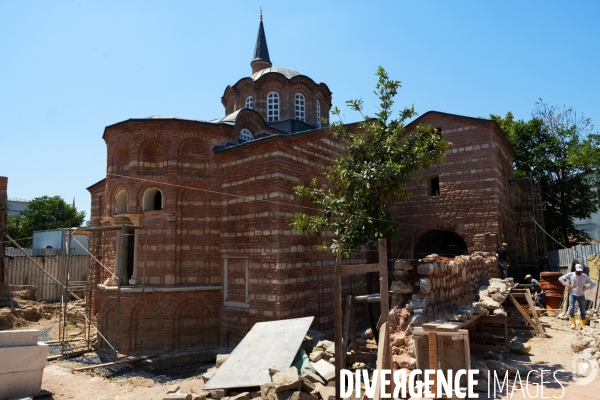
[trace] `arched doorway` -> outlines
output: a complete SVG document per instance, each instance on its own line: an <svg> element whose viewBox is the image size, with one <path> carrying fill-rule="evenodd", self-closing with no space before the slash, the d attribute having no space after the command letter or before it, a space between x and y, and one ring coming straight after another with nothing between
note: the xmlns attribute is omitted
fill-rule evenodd
<svg viewBox="0 0 600 400"><path fill-rule="evenodd" d="M428 232L419 239L414 248L413 258L419 259L431 254L436 254L447 257L454 257L458 255L468 255L468 247L463 238L454 232L445 230L437 230L437 229Z"/></svg>

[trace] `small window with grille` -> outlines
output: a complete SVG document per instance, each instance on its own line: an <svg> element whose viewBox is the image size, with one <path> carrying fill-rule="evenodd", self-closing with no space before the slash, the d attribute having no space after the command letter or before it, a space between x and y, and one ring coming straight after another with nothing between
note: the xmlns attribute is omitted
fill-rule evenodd
<svg viewBox="0 0 600 400"><path fill-rule="evenodd" d="M253 107L253 98L252 96L248 96L245 101L245 108L252 109Z"/></svg>
<svg viewBox="0 0 600 400"><path fill-rule="evenodd" d="M305 120L305 99L303 95L301 94L296 94L295 97L295 113L296 119L301 121L304 122Z"/></svg>
<svg viewBox="0 0 600 400"><path fill-rule="evenodd" d="M279 121L280 110L279 97L278 93L274 92L268 93L267 102L267 122L275 122Z"/></svg>
<svg viewBox="0 0 600 400"><path fill-rule="evenodd" d="M247 129L242 129L240 132L239 138L244 141L249 141L253 140L253 136L251 132Z"/></svg>

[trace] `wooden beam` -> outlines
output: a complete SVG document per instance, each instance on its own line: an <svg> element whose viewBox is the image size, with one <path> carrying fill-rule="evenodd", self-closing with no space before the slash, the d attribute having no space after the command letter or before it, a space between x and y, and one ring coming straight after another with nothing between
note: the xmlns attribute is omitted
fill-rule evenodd
<svg viewBox="0 0 600 400"><path fill-rule="evenodd" d="M353 265L341 265L342 271L342 275L361 274L371 272L378 272L380 269L379 264L355 264Z"/></svg>
<svg viewBox="0 0 600 400"><path fill-rule="evenodd" d="M342 356L343 348L342 317L342 275L341 254L339 250L336 259L334 280L333 295L334 328L334 334L335 362L335 383L336 399L340 399L341 394L340 387L340 379L341 371L343 368L342 361L344 357Z"/></svg>
<svg viewBox="0 0 600 400"><path fill-rule="evenodd" d="M151 355L149 356L143 356L135 358L121 359L112 362L83 367L78 368L74 368L71 370L76 371L82 371L89 370L101 367L127 363L131 363L158 357L158 355Z"/></svg>
<svg viewBox="0 0 600 400"><path fill-rule="evenodd" d="M378 242L379 268L379 273L381 281L380 297L381 305L381 317L382 325L388 322L389 316L389 291L388 278L387 255L387 243L386 239L379 239ZM389 331L385 334L389 336Z"/></svg>
<svg viewBox="0 0 600 400"><path fill-rule="evenodd" d="M541 336L541 337L546 338L546 334L537 314L537 312L529 291L525 292L525 297L532 313L537 328Z"/></svg>

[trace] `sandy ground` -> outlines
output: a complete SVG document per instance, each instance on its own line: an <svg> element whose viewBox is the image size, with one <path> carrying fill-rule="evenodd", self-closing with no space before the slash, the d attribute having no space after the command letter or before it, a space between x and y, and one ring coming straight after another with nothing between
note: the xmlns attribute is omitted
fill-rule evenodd
<svg viewBox="0 0 600 400"><path fill-rule="evenodd" d="M150 379L138 377L124 379L120 378L106 378L99 376L94 372L72 372L73 363L65 361L55 361L49 363L44 372L42 388L54 393L52 399L161 399L174 384L180 385L182 392L190 393L201 393L202 380L197 377L170 383L157 383ZM574 335L567 322L548 317L542 317L548 337L544 339L535 337L529 339L532 349L531 353L525 356L510 354L505 357L517 361L537 370L546 370L544 381L543 398L560 398L569 400L582 399L600 399L600 376L595 378L589 385L581 386L574 383L571 372L573 354L570 348L570 343ZM519 399L542 398L541 386L537 386L537 396L535 384L540 384L539 375L532 375L529 385L529 394L527 390L526 377L522 377L523 385L513 385L513 378L509 383L508 397L504 388L502 395L493 396L493 388L490 396L484 393L479 393L479 399ZM52 323L43 320L26 328L37 329ZM556 375L563 388L553 379L552 374L558 370L563 370Z"/></svg>

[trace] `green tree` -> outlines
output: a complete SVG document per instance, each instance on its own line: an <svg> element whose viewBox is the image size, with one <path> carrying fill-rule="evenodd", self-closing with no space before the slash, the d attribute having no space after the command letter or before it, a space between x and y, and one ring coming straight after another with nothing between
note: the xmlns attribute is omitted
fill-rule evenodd
<svg viewBox="0 0 600 400"><path fill-rule="evenodd" d="M325 174L327 184L321 187L315 178L309 186L298 186L293 189L300 197L309 198L321 212L315 214L297 213L292 222L295 229L307 232L331 231L337 236L333 241L332 250L342 249L346 256L350 250L357 250L364 246L374 246L380 238L394 238L399 228L391 207L402 199L408 199L410 195L405 186L415 172L441 162L445 159L445 150L449 143L441 139L441 135L429 125L418 125L415 130L408 132L405 128L405 121L417 115L413 106L404 108L396 119L391 119L394 99L402 83L390 79L383 68L379 67L376 74L378 81L375 92L381 104L375 118L363 115L363 101L359 99L345 102L351 109L360 113L364 120L358 125L358 129L350 131L341 120L331 124L334 139L346 147L345 156L337 158ZM334 106L332 115L340 116L340 110Z"/></svg>
<svg viewBox="0 0 600 400"><path fill-rule="evenodd" d="M382 238L389 239L396 237L399 227L391 207L402 199L407 199L411 196L405 187L414 173L420 169L429 167L444 160L445 150L449 143L443 140L440 133L428 125L419 125L409 133L405 128L405 121L417 115L413 106L404 108L396 119L391 118L394 100L401 83L390 79L383 68L379 67L376 74L378 81L375 92L380 102L379 109L374 118L363 115L363 101L359 99L345 102L349 107L363 116L363 120L356 129L349 130L340 120L331 124L333 138L346 148L345 155L336 159L325 173L326 185L320 185L315 177L309 186L297 186L293 189L300 197L309 198L319 211L315 213L296 213L292 223L296 230L310 232L331 231L336 235L331 248L335 253L339 248L346 257L353 250L360 250L364 245L370 250L374 250L378 239ZM373 272L367 275L367 292L373 293ZM377 262L377 252L369 251L366 258L370 262ZM371 328L376 332L371 304L368 309ZM332 110L333 115L340 117L340 111L337 107Z"/></svg>
<svg viewBox="0 0 600 400"><path fill-rule="evenodd" d="M514 164L516 177L531 177L535 183L541 183L542 199L545 207L544 212L545 230L566 247L589 239L589 235L575 228L574 221L579 218L589 218L591 214L597 211L600 204L597 188L598 167L600 166L600 136L593 132L593 125L590 119L578 114L571 108L551 106L540 100L536 105L532 113L532 119L528 121L516 120L510 111L504 118L497 115L489 115L496 120L505 133L515 152ZM553 240L548 241L550 248L560 247Z"/></svg>
<svg viewBox="0 0 600 400"><path fill-rule="evenodd" d="M20 239L19 244L24 247L31 247L33 232L36 231L56 229L62 228L77 227L81 225L85 218L85 211L78 212L75 207L65 202L61 197L57 196L52 197L44 196L32 200L28 202L27 209L23 211L21 215L9 216L7 222L7 231L9 236L16 240Z"/></svg>

